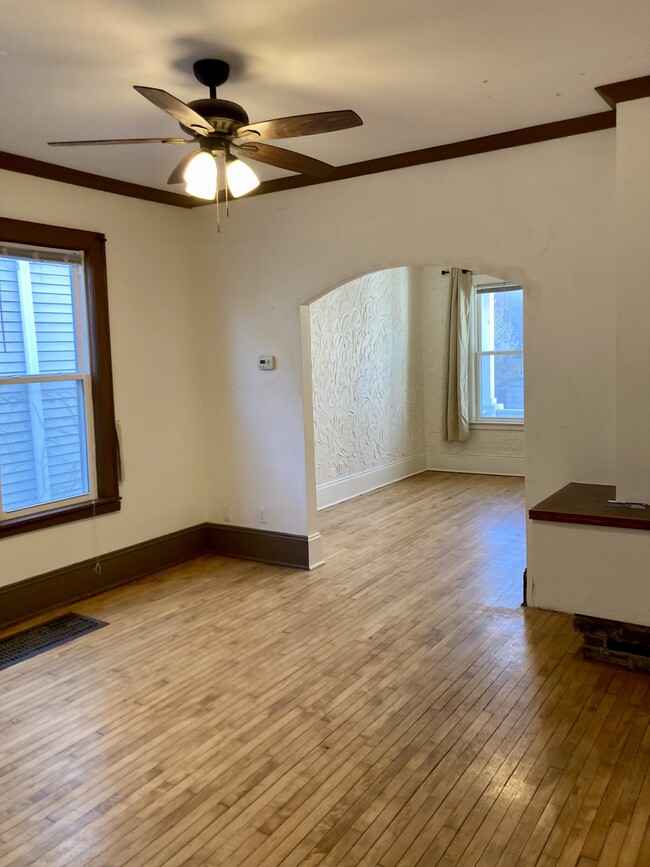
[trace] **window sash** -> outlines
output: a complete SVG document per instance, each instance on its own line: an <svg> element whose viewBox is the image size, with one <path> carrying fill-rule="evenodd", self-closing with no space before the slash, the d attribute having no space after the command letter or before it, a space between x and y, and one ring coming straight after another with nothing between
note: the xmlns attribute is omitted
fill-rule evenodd
<svg viewBox="0 0 650 867"><path fill-rule="evenodd" d="M73 497L54 498L27 506L21 509L5 510L2 492L2 475L0 471L0 521L35 515L54 509L91 502L97 498L97 486L92 403L92 381L89 374L67 374L65 375L42 375L7 377L0 377L0 390L3 385L33 384L57 382L80 382L82 387L84 410L84 434L85 452L84 456L89 490Z"/></svg>
<svg viewBox="0 0 650 867"><path fill-rule="evenodd" d="M474 287L476 295L489 294L495 294L513 291L522 291L522 286L518 284L511 284L505 283L503 284L490 284L478 285Z"/></svg>
<svg viewBox="0 0 650 867"><path fill-rule="evenodd" d="M23 261L48 262L62 264L72 264L83 265L83 252L79 250L69 250L54 248L50 248L34 245L0 242L0 256Z"/></svg>
<svg viewBox="0 0 650 867"><path fill-rule="evenodd" d="M39 391L26 390L25 398L30 417L29 432L23 442L32 451L34 463L28 462L29 472L35 472L34 483L38 501L17 509L7 509L2 493L2 475L0 471L0 520L37 514L56 508L86 502L96 497L96 482L92 422L93 413L91 380L88 371L88 332L86 315L85 288L82 273L84 259L83 252L51 249L22 245L0 244L0 258L16 263L17 288L20 301L21 341L27 372L23 374L0 376L0 385L34 385L43 383L76 382L81 383L83 407L78 419L84 434L79 436L77 453L83 481L87 481L88 490L71 497L54 495L50 490L50 478L49 461L46 456L54 458L56 467L55 446L45 449L46 424L41 401L47 399ZM40 292L49 290L48 277L33 272L30 265L43 262L66 266L65 271L70 291L63 309L71 309L75 373L41 373L41 354L43 348L38 337L38 322L35 311L35 286L40 286ZM57 281L53 280L51 291L55 291Z"/></svg>
<svg viewBox="0 0 650 867"><path fill-rule="evenodd" d="M506 356L519 355L523 357L523 350L477 350L476 353L479 356Z"/></svg>
<svg viewBox="0 0 650 867"><path fill-rule="evenodd" d="M472 342L474 359L472 383L472 398L473 416L471 423L493 425L523 425L526 418L519 416L481 416L481 360L486 357L505 357L520 356L523 364L524 356L524 349L518 350L481 350L482 341L480 300L479 296L507 292L522 291L521 285L515 284L500 283L478 285L474 287L474 296L472 306Z"/></svg>

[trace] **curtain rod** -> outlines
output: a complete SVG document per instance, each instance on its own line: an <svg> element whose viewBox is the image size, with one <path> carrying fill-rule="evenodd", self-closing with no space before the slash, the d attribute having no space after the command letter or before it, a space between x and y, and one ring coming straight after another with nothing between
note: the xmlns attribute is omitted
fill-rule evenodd
<svg viewBox="0 0 650 867"><path fill-rule="evenodd" d="M470 269L461 269L463 274L470 273L471 273ZM448 270L442 270L441 274L444 275L446 275L450 273L450 271Z"/></svg>

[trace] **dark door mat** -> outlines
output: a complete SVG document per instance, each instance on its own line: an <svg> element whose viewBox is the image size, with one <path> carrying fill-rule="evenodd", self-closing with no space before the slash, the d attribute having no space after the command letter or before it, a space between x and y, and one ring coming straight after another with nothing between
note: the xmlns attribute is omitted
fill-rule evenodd
<svg viewBox="0 0 650 867"><path fill-rule="evenodd" d="M0 640L0 670L37 655L109 624L105 622L73 613L69 613L22 631Z"/></svg>

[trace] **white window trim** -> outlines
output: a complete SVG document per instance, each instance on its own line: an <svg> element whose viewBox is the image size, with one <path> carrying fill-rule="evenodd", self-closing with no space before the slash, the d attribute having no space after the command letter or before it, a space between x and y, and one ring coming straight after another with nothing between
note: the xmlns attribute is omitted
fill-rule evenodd
<svg viewBox="0 0 650 867"><path fill-rule="evenodd" d="M476 284L472 288L470 327L470 336L472 351L470 394L471 409L470 428L488 430L499 429L503 431L510 430L523 430L526 418L508 417L493 418L480 416L479 401L480 361L482 356L517 355L524 357L525 350L507 351L480 351L479 346L479 331L477 320L478 295L497 292L521 290L522 285L511 283L498 283L494 284Z"/></svg>
<svg viewBox="0 0 650 867"><path fill-rule="evenodd" d="M96 462L93 418L92 381L89 369L87 303L82 275L83 269L83 253L79 254L80 262L66 261L66 252L61 250L61 257L57 258L58 250L47 250L53 257L48 260L72 265L71 272L75 343L78 372L71 374L40 374L31 289L30 261L38 261L38 255L32 255L41 248L24 245L23 249L33 254L19 259L21 244L13 249L0 251L4 255L18 259L18 284L23 332L23 341L27 370L26 376L0 376L0 384L34 384L50 382L78 381L82 383L84 407L86 458L88 481L88 491L74 497L52 499L48 498L49 480L41 479L38 485L45 501L24 508L7 511L2 508L2 479L0 474L0 521L27 517L62 508L93 502L97 497ZM38 408L29 401L30 414L38 413ZM31 426L37 432L40 426L36 423Z"/></svg>
<svg viewBox="0 0 650 867"><path fill-rule="evenodd" d="M470 428L474 430L491 430L497 427L501 430L512 431L522 431L525 423L525 419L497 418L492 419L482 419L479 421L470 421Z"/></svg>

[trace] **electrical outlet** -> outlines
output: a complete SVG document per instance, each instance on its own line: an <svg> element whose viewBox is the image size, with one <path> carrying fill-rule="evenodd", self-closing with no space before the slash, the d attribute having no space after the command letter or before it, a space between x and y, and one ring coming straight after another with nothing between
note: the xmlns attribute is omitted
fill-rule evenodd
<svg viewBox="0 0 650 867"><path fill-rule="evenodd" d="M232 513L230 505L223 505L223 518L224 522L232 522Z"/></svg>
<svg viewBox="0 0 650 867"><path fill-rule="evenodd" d="M258 521L261 525L266 523L266 508L264 507L259 507L258 510Z"/></svg>

